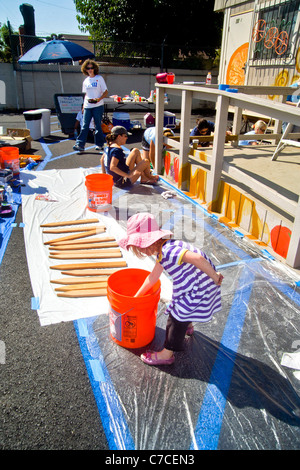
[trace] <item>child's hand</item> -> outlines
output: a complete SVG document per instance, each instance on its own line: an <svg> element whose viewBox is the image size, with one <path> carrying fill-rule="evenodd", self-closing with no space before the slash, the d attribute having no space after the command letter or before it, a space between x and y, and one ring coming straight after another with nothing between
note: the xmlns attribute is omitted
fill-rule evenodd
<svg viewBox="0 0 300 470"><path fill-rule="evenodd" d="M216 273L216 279L214 279L215 284L220 286L224 278L224 277L221 273L217 272Z"/></svg>

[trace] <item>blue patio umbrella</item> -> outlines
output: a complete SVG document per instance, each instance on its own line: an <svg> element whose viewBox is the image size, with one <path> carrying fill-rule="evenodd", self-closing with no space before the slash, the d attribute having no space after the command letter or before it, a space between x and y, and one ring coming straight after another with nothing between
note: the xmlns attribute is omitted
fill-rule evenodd
<svg viewBox="0 0 300 470"><path fill-rule="evenodd" d="M63 91L63 86L60 67L60 63L70 63L74 61L87 59L95 57L93 53L79 45L69 41L53 39L55 40L46 41L35 46L23 55L18 61L21 64L39 64L58 63L62 93Z"/></svg>

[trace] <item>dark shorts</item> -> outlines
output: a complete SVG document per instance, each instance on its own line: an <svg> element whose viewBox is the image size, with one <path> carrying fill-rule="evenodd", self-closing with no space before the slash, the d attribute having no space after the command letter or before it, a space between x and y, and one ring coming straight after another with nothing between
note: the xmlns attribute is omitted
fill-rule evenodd
<svg viewBox="0 0 300 470"><path fill-rule="evenodd" d="M143 135L142 139L141 146L143 150L148 151L150 150L150 145L145 139Z"/></svg>
<svg viewBox="0 0 300 470"><path fill-rule="evenodd" d="M120 175L120 178L118 180L114 181L114 185L119 188L128 188L132 186L130 179L126 179L126 180L122 177Z"/></svg>

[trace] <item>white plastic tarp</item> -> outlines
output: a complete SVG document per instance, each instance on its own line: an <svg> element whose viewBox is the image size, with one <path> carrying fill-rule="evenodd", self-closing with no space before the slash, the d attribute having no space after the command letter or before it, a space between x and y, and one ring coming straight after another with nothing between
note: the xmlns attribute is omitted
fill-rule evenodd
<svg viewBox="0 0 300 470"><path fill-rule="evenodd" d="M40 172L34 171L23 171L21 177L25 185L22 189L22 204L26 253L33 293L33 304L37 311L41 325L45 325L100 315L108 313L109 306L107 297L75 298L68 298L58 297L54 289L57 285L50 283L51 279L64 277L59 270L50 269L54 265L75 263L79 261L71 261L58 260L49 258L49 247L44 242L64 235L43 234L43 229L39 226L45 223L98 218L100 225L105 225L106 229L102 236L111 236L117 239L121 238L125 233L116 220L107 213L95 213L87 209L87 197L85 183L85 176L98 171L94 169L84 169L80 168L67 170L52 170ZM151 271L153 267L153 259L140 260L128 252L123 251L123 256L127 263L127 267L143 269ZM171 283L165 275L161 279L162 284L161 299L170 300L171 296ZM50 201L36 198L49 193ZM102 261L100 260L85 260L85 262Z"/></svg>

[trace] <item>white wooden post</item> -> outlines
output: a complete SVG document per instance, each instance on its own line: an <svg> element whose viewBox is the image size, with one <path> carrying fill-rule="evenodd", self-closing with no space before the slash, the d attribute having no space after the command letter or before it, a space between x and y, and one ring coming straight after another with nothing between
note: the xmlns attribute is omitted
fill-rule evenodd
<svg viewBox="0 0 300 470"><path fill-rule="evenodd" d="M218 186L221 178L223 162L224 146L226 136L228 113L229 101L229 97L223 95L219 95L217 99L216 113L215 130L213 143L212 158L211 170L209 174L208 183L207 199L207 203L210 204L216 199L218 191Z"/></svg>
<svg viewBox="0 0 300 470"><path fill-rule="evenodd" d="M155 169L157 174L161 174L162 168L162 162L163 140L163 134L164 112L164 88L156 88L156 100L155 123Z"/></svg>
<svg viewBox="0 0 300 470"><path fill-rule="evenodd" d="M239 135L241 130L242 116L242 108L235 106L234 109L234 116L232 130L232 134L235 135ZM231 144L233 147L237 147L238 145L238 141L232 141Z"/></svg>
<svg viewBox="0 0 300 470"><path fill-rule="evenodd" d="M300 236L299 238L300 230L300 198L299 196L298 204L296 209L294 221L291 238L290 242L287 256L286 260L287 264L293 268L299 268L300 266Z"/></svg>
<svg viewBox="0 0 300 470"><path fill-rule="evenodd" d="M189 140L190 132L191 121L192 99L192 91L182 90L181 113L180 139L179 154L179 166L181 169L183 165L188 162L189 148L190 138ZM179 189L186 189L186 181L182 181L181 188Z"/></svg>

